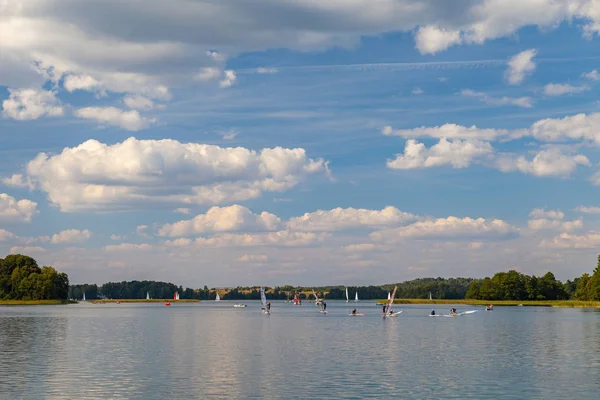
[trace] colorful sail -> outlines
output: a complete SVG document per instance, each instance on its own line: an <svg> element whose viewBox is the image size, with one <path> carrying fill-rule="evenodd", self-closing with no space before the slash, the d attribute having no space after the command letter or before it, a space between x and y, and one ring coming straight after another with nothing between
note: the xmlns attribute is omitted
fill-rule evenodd
<svg viewBox="0 0 600 400"><path fill-rule="evenodd" d="M385 318L385 316L389 314L397 288L397 286L396 285L391 295L385 310L383 317Z"/></svg>

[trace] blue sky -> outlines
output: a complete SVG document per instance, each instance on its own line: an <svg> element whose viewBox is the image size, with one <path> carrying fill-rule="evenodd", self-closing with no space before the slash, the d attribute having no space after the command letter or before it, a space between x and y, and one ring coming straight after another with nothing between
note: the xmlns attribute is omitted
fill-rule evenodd
<svg viewBox="0 0 600 400"><path fill-rule="evenodd" d="M261 1L175 1L167 10L161 2L79 2L42 0L33 3L16 1L0 8L0 102L3 108L0 123L0 254L23 253L68 272L72 283L158 278L191 287L267 284L375 284L429 276L483 276L514 268L532 275L552 271L562 280L592 271L600 242L598 152L600 141L600 57L598 47L600 4L586 0L541 0L525 4L508 1L428 1L396 0L341 2Z"/></svg>

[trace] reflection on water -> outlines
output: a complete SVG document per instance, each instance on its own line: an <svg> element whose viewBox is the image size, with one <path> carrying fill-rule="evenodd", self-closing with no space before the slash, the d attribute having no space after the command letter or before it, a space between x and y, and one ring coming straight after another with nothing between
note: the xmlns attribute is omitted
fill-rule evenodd
<svg viewBox="0 0 600 400"><path fill-rule="evenodd" d="M348 317L354 304L330 301L327 316L319 313L313 304L298 306L275 302L271 316L259 314L259 303L248 302L248 308L233 308L233 302L195 304L174 304L168 308L158 304L117 304L32 307L0 307L0 398L92 399L169 398L388 398L393 396L408 399L440 398L501 399L595 399L600 388L600 313L587 310L535 308L498 308L494 311L453 318L430 318L428 306L404 306L400 317L382 319L379 307L361 301L359 309L367 317Z"/></svg>

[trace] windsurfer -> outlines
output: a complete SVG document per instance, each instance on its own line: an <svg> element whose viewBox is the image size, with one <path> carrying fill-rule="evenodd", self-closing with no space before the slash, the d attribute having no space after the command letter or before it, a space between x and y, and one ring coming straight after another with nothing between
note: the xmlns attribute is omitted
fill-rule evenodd
<svg viewBox="0 0 600 400"><path fill-rule="evenodd" d="M353 308L352 315L356 315L357 313L357 309L355 308L354 310Z"/></svg>
<svg viewBox="0 0 600 400"><path fill-rule="evenodd" d="M430 313L430 315L434 316L435 315L435 311L433 308Z"/></svg>

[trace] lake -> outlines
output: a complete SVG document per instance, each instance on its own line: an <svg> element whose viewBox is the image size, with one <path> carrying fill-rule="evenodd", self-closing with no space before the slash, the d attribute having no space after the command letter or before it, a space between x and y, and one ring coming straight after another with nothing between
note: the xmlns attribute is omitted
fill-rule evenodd
<svg viewBox="0 0 600 400"><path fill-rule="evenodd" d="M169 308L161 304L80 304L61 306L0 306L0 399L160 399L239 398L299 399L304 398L351 399L374 398L433 399L597 399L600 392L600 312L588 309L563 309L532 307L498 307L489 313L479 306L455 305L459 311L478 309L477 313L451 318L428 318L431 305L395 305L394 310L404 310L398 317L381 319L381 308L370 301L353 302L327 301L328 315L320 314L314 305L307 302L300 306L274 301L271 316L259 314L260 302L248 301L248 308L234 308L231 301L173 304ZM452 305L435 305L436 312L447 314ZM367 316L349 317L353 307Z"/></svg>

